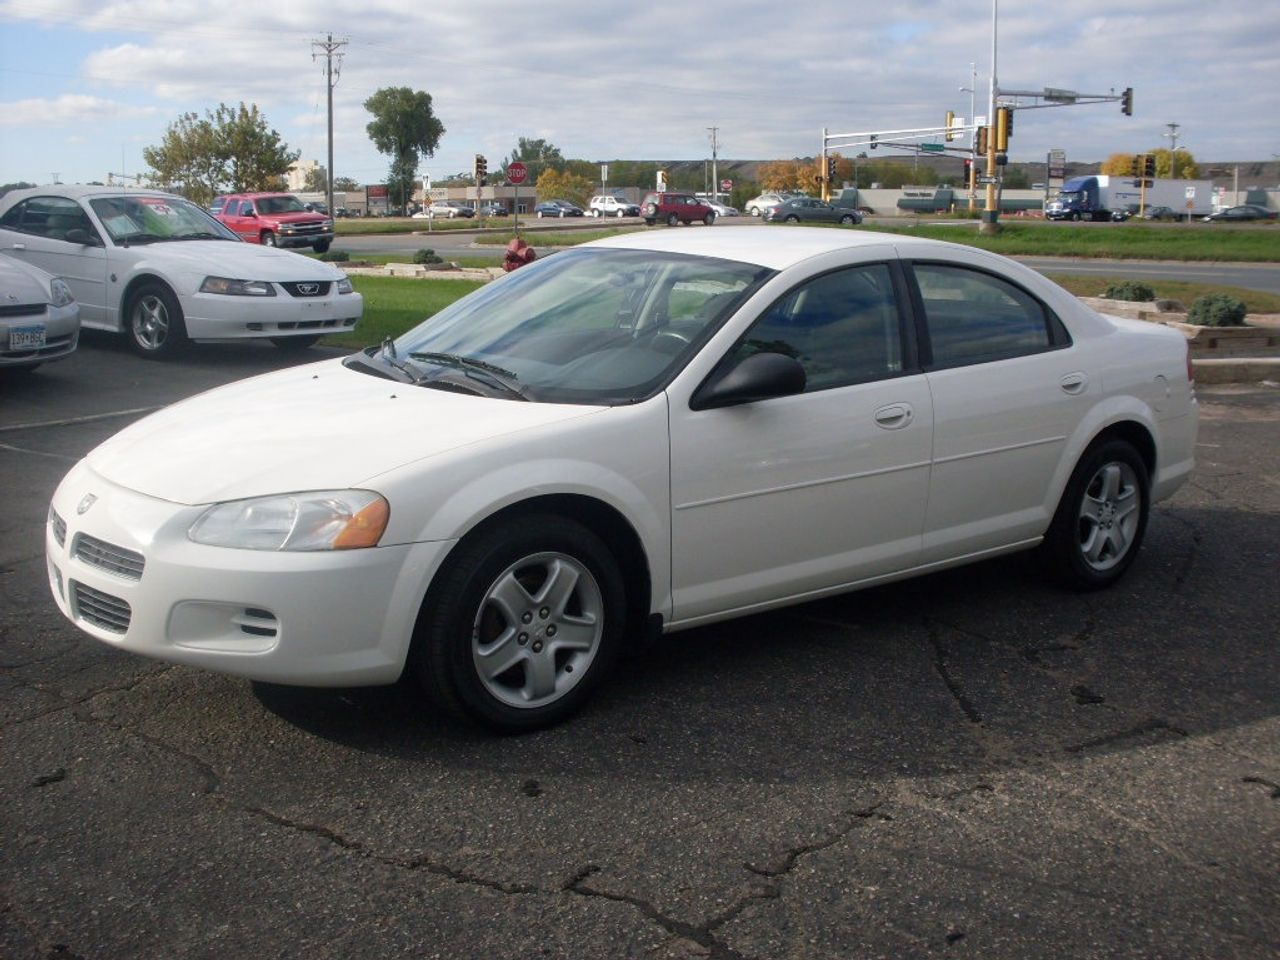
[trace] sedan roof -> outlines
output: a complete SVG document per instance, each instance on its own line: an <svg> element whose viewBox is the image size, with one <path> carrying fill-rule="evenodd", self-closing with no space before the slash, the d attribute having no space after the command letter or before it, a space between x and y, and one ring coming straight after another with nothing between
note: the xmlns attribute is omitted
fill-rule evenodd
<svg viewBox="0 0 1280 960"><path fill-rule="evenodd" d="M838 230L815 227L699 227L634 232L594 241L587 245L681 253L735 260L779 270L786 269L812 257L835 251L891 244L906 253L924 256L929 250L936 254L955 246L943 242L865 231Z"/></svg>

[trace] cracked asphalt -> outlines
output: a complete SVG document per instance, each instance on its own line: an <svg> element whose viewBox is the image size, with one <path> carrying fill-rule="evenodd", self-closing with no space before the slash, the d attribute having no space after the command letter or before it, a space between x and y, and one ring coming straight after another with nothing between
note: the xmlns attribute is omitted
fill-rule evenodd
<svg viewBox="0 0 1280 960"><path fill-rule="evenodd" d="M266 346L200 346L181 364L147 364L91 333L77 356L26 376L0 371L0 533L0 956L7 958L645 958L1256 958L1280 955L1280 388L1262 385L1201 388L1202 424L1195 481L1154 510L1143 555L1116 590L1081 596L1047 585L1024 555L673 636L633 661L574 722L532 736L493 738L430 712L408 686L359 690L307 690L265 686L139 659L83 637L62 620L48 596L42 541L48 498L63 473L88 449L144 412L207 387L296 361Z"/></svg>

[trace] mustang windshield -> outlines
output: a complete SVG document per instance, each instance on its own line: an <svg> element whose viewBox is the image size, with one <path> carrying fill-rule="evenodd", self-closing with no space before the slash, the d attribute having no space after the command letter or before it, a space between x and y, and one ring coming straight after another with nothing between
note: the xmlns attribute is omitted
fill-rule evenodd
<svg viewBox="0 0 1280 960"><path fill-rule="evenodd" d="M234 234L200 208L181 198L144 195L122 195L90 199L90 205L113 242L121 245L197 239L239 240Z"/></svg>
<svg viewBox="0 0 1280 960"><path fill-rule="evenodd" d="M663 388L713 332L773 272L760 266L712 258L645 251L578 248L532 263L456 302L394 341L394 355L409 359L421 374L416 382L430 386L436 374L445 379L463 358L474 366L499 370L525 399L544 402L618 404L642 400ZM366 370L377 365L380 351L376 348L353 357L352 368Z"/></svg>

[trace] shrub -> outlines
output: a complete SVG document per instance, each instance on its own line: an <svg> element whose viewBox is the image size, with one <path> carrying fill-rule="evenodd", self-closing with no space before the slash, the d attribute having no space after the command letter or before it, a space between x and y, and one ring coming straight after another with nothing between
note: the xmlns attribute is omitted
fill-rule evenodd
<svg viewBox="0 0 1280 960"><path fill-rule="evenodd" d="M443 262L442 258L437 255L433 249L425 248L421 248L414 253L413 260L414 264L435 264Z"/></svg>
<svg viewBox="0 0 1280 960"><path fill-rule="evenodd" d="M1149 302L1155 300L1155 291L1151 286L1139 281L1124 281L1126 282L1109 285L1102 297L1109 299L1136 302Z"/></svg>
<svg viewBox="0 0 1280 960"><path fill-rule="evenodd" d="M349 260L350 256L349 252L342 250L329 250L319 255L318 259L328 262L345 262Z"/></svg>
<svg viewBox="0 0 1280 960"><path fill-rule="evenodd" d="M1187 318L1188 323L1205 326L1235 326L1244 324L1247 310L1243 302L1227 294L1215 293L1198 297L1191 305Z"/></svg>

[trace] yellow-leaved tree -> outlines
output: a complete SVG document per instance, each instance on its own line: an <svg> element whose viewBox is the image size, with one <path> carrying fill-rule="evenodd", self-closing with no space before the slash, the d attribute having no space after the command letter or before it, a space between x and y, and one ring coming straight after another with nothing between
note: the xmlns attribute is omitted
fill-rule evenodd
<svg viewBox="0 0 1280 960"><path fill-rule="evenodd" d="M539 175L536 186L536 196L540 202L558 199L565 200L585 209L595 186L592 181L580 175L548 168Z"/></svg>

